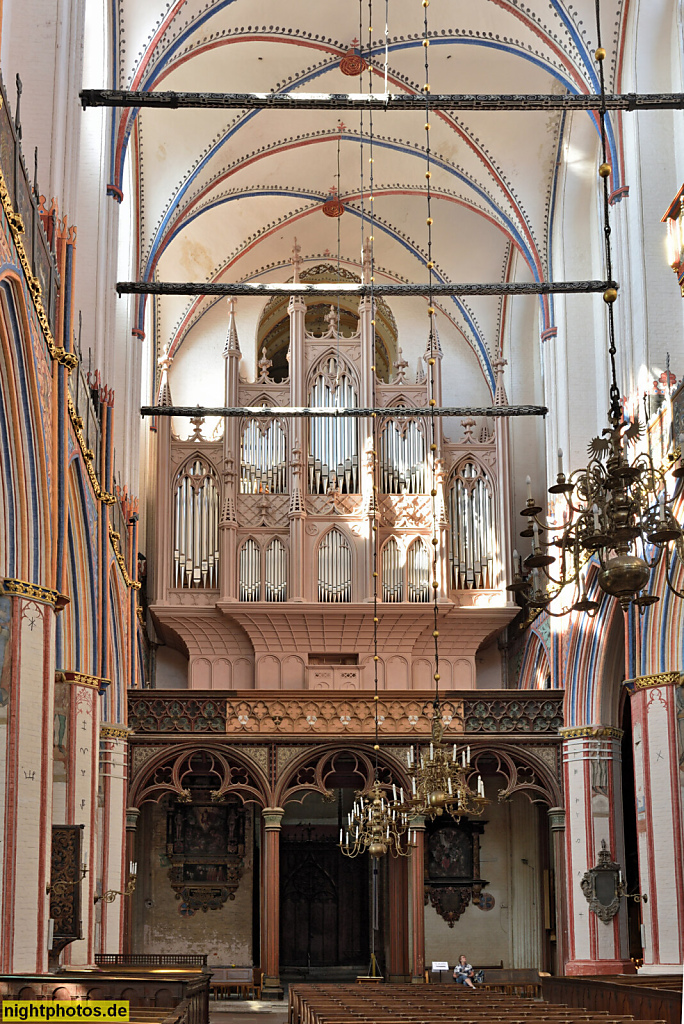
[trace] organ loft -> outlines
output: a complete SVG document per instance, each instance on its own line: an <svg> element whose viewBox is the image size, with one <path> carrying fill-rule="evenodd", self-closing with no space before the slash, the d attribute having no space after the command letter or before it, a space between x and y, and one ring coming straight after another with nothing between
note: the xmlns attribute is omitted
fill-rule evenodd
<svg viewBox="0 0 684 1024"><path fill-rule="evenodd" d="M374 312L370 300L344 301L325 307L294 298L267 303L258 331L263 338L254 381L243 379L236 302L231 299L224 351L226 406L261 410L258 417L231 417L211 429L195 417L193 432L183 440L174 432L175 418L158 419L156 493L168 496L168 511L157 519L156 585L150 612L188 648L188 686L201 689L368 690L373 684L372 618L373 522L377 522L379 590L384 619L379 638L381 686L397 690L432 688L433 517L438 530L436 577L441 628L441 675L447 688L470 689L475 685L475 655L518 611L505 589L506 567L511 557L500 522L509 498L497 468L508 460L508 423L465 417L448 438L436 420L433 472L428 418L400 415L401 407L429 409L428 360L433 359L435 400L441 406L443 357L436 328L411 373L397 346L397 325L390 308L383 300ZM335 265L320 265L302 273L301 280L336 280ZM166 360L162 360L158 404L173 405ZM387 412L358 418L328 415L335 409L377 407ZM278 418L281 406L312 409L310 417ZM198 646L209 628L215 645L210 656ZM495 401L506 402L500 360ZM408 605L412 612L399 643L396 630ZM300 282L299 246L294 245L293 282ZM368 242L364 278L371 277ZM316 633L309 626L312 604L315 608ZM377 481L374 500L373 460L377 460Z"/></svg>
<svg viewBox="0 0 684 1024"><path fill-rule="evenodd" d="M684 934L684 170L682 142L684 6L679 0L408 0L281 4L276 0L0 0L0 852L0 999L130 1003L132 1024L218 1024L268 1009L277 1024L405 1024L465 1017L477 1024L645 1020L680 1024Z"/></svg>

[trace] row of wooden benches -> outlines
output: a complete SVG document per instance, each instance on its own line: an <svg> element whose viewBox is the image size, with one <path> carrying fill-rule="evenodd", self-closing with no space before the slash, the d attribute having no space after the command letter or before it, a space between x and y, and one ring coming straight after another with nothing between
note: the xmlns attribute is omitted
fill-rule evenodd
<svg viewBox="0 0 684 1024"><path fill-rule="evenodd" d="M568 1024L631 1024L634 1020L633 1015L617 1015L536 1001L463 987L417 988L406 985L394 985L371 989L361 989L355 986L339 986L310 985L291 987L289 997L289 1024L433 1024L441 1022L451 1024L456 1017L460 1024Z"/></svg>

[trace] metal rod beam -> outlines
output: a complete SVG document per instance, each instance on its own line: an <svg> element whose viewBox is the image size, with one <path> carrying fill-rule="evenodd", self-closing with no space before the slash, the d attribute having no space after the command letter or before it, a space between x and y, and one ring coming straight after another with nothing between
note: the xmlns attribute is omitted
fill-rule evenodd
<svg viewBox="0 0 684 1024"><path fill-rule="evenodd" d="M260 283L168 282L146 281L118 282L116 288L119 295L129 294L224 296L230 297L287 295L308 296L336 296L341 294L359 296L486 296L602 293L608 288L618 288L617 282L594 280L558 282L471 283L399 284L364 284L339 282L313 283Z"/></svg>
<svg viewBox="0 0 684 1024"><path fill-rule="evenodd" d="M385 110L406 110L445 109L469 111L544 111L548 110L583 111L599 110L602 102L600 94L432 94L428 96L403 94L283 93L226 93L85 89L80 92L82 107L151 107L173 109L183 108L336 110L343 111L372 109ZM625 93L605 95L605 109L627 111L655 109L684 109L684 93L658 93L648 94Z"/></svg>
<svg viewBox="0 0 684 1024"><path fill-rule="evenodd" d="M444 417L479 416L490 417L547 416L547 407L535 405L518 405L471 407L387 407L371 407L365 408L351 407L329 408L323 407L312 408L306 407L204 407L198 406L141 406L140 416L216 417L275 418L294 418L298 417L320 419L326 417L367 417L373 415L390 416L394 419L406 417L428 417L432 415Z"/></svg>

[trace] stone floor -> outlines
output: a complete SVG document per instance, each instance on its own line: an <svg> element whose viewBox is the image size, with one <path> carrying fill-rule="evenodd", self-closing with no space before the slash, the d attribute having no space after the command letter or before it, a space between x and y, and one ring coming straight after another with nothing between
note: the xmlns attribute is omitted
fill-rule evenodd
<svg viewBox="0 0 684 1024"><path fill-rule="evenodd" d="M286 999L282 1001L261 1001L232 999L224 1000L209 1000L209 1018L210 1024L255 1024L256 1015L265 1015L265 1024L286 1024L288 1017L288 1008Z"/></svg>

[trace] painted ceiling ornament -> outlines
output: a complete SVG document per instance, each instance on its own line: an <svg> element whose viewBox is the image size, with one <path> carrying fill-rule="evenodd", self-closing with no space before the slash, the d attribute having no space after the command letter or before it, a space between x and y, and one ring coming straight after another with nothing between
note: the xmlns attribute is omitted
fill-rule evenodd
<svg viewBox="0 0 684 1024"><path fill-rule="evenodd" d="M343 74L350 77L357 77L368 69L368 62L358 53L357 48L359 40L355 38L352 41L352 45L340 60L340 69Z"/></svg>
<svg viewBox="0 0 684 1024"><path fill-rule="evenodd" d="M330 197L325 201L322 207L322 210L325 215L331 218L340 218L345 211L344 203L339 198L335 190L332 188Z"/></svg>

